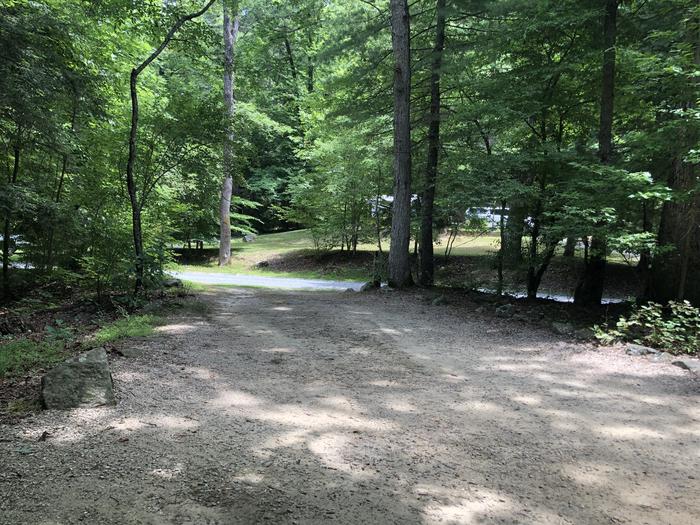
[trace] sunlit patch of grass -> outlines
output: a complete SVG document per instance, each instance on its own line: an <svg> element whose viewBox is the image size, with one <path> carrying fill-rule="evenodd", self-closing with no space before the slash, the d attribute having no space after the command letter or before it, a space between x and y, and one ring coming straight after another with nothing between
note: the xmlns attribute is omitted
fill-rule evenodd
<svg viewBox="0 0 700 525"><path fill-rule="evenodd" d="M36 342L25 338L21 338L6 343L0 346L0 376L11 376L20 375L33 369L50 367L60 361L64 356L64 342L56 339L39 342Z"/></svg>
<svg viewBox="0 0 700 525"><path fill-rule="evenodd" d="M253 242L246 243L236 238L232 244L232 258L229 266L219 267L215 258L208 262L195 264L180 264L173 266L174 270L184 272L189 271L198 272L255 275L274 277L364 281L372 277L372 270L352 262L352 256L348 260L348 265L336 259L332 264L314 263L311 256L317 253L322 256L325 252L316 252L310 230L297 230L288 232L259 235ZM498 237L494 234L477 236L460 235L454 241L452 255L488 255L497 249ZM311 259L305 268L282 271L269 267L260 267L256 265L262 261L270 261L280 257L288 257L292 260ZM358 252L371 255L379 250L375 242L358 244ZM447 237L442 236L435 245L435 254L444 253ZM388 253L390 245L389 239L382 239L383 252Z"/></svg>
<svg viewBox="0 0 700 525"><path fill-rule="evenodd" d="M124 317L106 325L101 328L88 340L87 345L92 347L130 337L144 337L154 334L154 327L162 322L162 317L150 315L136 315Z"/></svg>

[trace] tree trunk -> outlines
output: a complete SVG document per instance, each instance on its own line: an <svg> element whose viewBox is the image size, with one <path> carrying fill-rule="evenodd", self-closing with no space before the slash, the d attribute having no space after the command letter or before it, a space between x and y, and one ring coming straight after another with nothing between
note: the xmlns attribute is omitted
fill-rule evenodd
<svg viewBox="0 0 700 525"><path fill-rule="evenodd" d="M505 227L506 201L502 199L501 204L501 211L499 219L499 229L500 245L497 257L497 278L498 276L497 293L499 296L503 294L504 284L504 254L505 232Z"/></svg>
<svg viewBox="0 0 700 525"><path fill-rule="evenodd" d="M700 207L700 197L696 191L690 200L682 201L675 200L665 203L663 207L658 239L659 246L670 246L674 249L669 253L655 256L653 266L649 291L650 298L659 302L666 302L670 300L689 300L692 304L700 305L700 281L697 277L700 273L700 227L699 223ZM692 191L698 184L698 170L691 164L685 163L680 159L676 159L674 171L668 185L676 191ZM689 274L694 278L688 279Z"/></svg>
<svg viewBox="0 0 700 525"><path fill-rule="evenodd" d="M661 302L672 300L687 300L700 307L700 224L700 193L698 189L698 170L696 165L684 162L679 154L674 161L673 171L667 185L677 192L688 192L687 197L683 200L674 200L666 202L663 206L658 239L659 246L671 246L674 250L667 254L658 255L654 257L648 293L651 299ZM700 66L700 27L696 18L693 34L694 60L696 66ZM685 136L680 138L689 149L695 147L699 139L696 134L691 134L688 127ZM692 109L696 102L691 98L684 109ZM695 76L695 87L700 80Z"/></svg>
<svg viewBox="0 0 700 525"><path fill-rule="evenodd" d="M547 247L542 261L538 267L531 265L528 270L527 283L527 298L533 300L537 298L537 295L543 276L547 269L555 252L556 244L554 244Z"/></svg>
<svg viewBox="0 0 700 525"><path fill-rule="evenodd" d="M233 12L229 14L228 1L223 0L224 8L224 23L223 28L225 52L224 57L224 99L226 111L226 134L224 139L223 156L223 167L224 175L222 185L220 204L220 232L219 265L223 266L229 264L231 257L231 224L230 220L233 189L234 155L234 142L233 119L235 112L235 101L233 88L234 76L234 48L238 33L239 21L236 2L233 6Z"/></svg>
<svg viewBox="0 0 700 525"><path fill-rule="evenodd" d="M382 245L381 215L380 212L381 186L381 168L382 167L378 166L377 190L375 198L375 216L376 221L375 224L376 228L377 242L378 249L380 254L383 254Z"/></svg>
<svg viewBox="0 0 700 525"><path fill-rule="evenodd" d="M504 263L511 265L516 265L522 263L523 259L522 246L522 241L527 210L526 206L521 201L513 199L509 204L509 209L506 222L504 242L503 249Z"/></svg>
<svg viewBox="0 0 700 525"><path fill-rule="evenodd" d="M132 228L135 256L135 294L143 288L144 270L144 256L141 217L141 209L144 203L138 200L134 170L137 154L137 138L139 113L137 83L139 74L152 62L158 57L171 41L175 34L183 24L204 14L216 0L209 0L203 8L196 12L179 18L172 26L159 46L140 64L131 71L130 78L130 91L132 108L129 141L129 149L126 172L127 189L132 210Z"/></svg>
<svg viewBox="0 0 700 525"><path fill-rule="evenodd" d="M616 61L616 38L617 26L616 22L619 0L604 0L605 4L604 31L604 44L602 74L602 82L599 137L599 156L601 163L607 164L611 163L612 149L612 128L614 112L615 71ZM584 264L584 272L576 288L574 299L574 304L587 305L600 304L604 288L606 264L606 252L607 242L604 236L597 234L591 239L591 250L588 258Z"/></svg>
<svg viewBox="0 0 700 525"><path fill-rule="evenodd" d="M137 150L137 136L139 112L137 88L138 72L136 68L131 70L130 81L130 90L132 106L130 134L129 139L129 155L127 165L127 189L129 196L132 212L132 235L134 244L135 256L135 292L137 293L143 288L144 270L143 243L141 225L141 210L138 199L134 174L134 168Z"/></svg>
<svg viewBox="0 0 700 525"><path fill-rule="evenodd" d="M569 236L566 240L563 256L569 258L574 257L577 240L575 236Z"/></svg>
<svg viewBox="0 0 700 525"><path fill-rule="evenodd" d="M577 285L574 294L574 303L578 305L599 305L603 296L607 246L605 237L596 235L591 238L587 257L584 262L584 273L581 279Z"/></svg>
<svg viewBox="0 0 700 525"><path fill-rule="evenodd" d="M412 285L409 253L411 196L411 161L410 104L411 71L410 56L410 25L408 4L407 0L390 0L392 35L392 45L395 62L394 67L394 194L390 251L388 265L388 280L390 286L399 288Z"/></svg>
<svg viewBox="0 0 700 525"><path fill-rule="evenodd" d="M58 205L60 202L63 188L68 170L69 162L69 156L68 152L64 152L62 156L62 166L55 194L54 201ZM46 264L46 269L50 274L53 270L53 256L54 248L55 224L51 224L49 227L48 242ZM71 115L71 134L75 135L79 98L78 94L73 86L74 95L73 104Z"/></svg>
<svg viewBox="0 0 700 525"><path fill-rule="evenodd" d="M442 61L445 39L445 8L446 0L437 0L437 13L436 30L430 86L431 90L430 120L428 131L428 148L425 181L425 188L423 193L421 211L422 211L420 236L419 281L422 286L432 286L434 279L433 225L434 204L439 157L440 135L440 113L441 107L440 80Z"/></svg>
<svg viewBox="0 0 700 525"><path fill-rule="evenodd" d="M10 296L11 292L10 285L10 277L9 273L11 241L11 213L9 208L4 219L3 238L3 258L2 263L3 285L3 297L6 301ZM13 148L14 156L13 170L9 181L11 185L15 184L18 177L20 166L20 160L21 150L17 143Z"/></svg>

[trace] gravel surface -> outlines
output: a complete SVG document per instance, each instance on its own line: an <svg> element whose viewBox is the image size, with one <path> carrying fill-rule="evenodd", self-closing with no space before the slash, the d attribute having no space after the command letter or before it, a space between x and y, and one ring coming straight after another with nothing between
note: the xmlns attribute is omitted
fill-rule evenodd
<svg viewBox="0 0 700 525"><path fill-rule="evenodd" d="M419 293L376 292L363 294L311 293L225 289L204 295L212 307L208 315L172 318L158 336L124 344L127 357L114 357L112 363L118 407L64 412L47 411L13 426L0 427L0 524L120 524L344 523L661 524L697 524L700 513L700 381L691 372L612 349L597 350L520 323L476 313L471 306L432 306Z"/></svg>

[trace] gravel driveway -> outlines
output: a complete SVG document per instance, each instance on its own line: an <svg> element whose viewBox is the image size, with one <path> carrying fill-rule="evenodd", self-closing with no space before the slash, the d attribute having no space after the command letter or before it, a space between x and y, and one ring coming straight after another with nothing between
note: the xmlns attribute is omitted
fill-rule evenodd
<svg viewBox="0 0 700 525"><path fill-rule="evenodd" d="M0 523L69 524L397 523L552 524L697 524L700 511L700 380L675 366L624 355L618 350L595 350L523 324L478 314L470 307L434 306L422 301L419 292L321 293L224 289L203 296L212 305L209 315L173 317L155 337L129 342L129 357L114 357L112 364L119 405L113 408L42 413L15 426L0 427Z"/></svg>

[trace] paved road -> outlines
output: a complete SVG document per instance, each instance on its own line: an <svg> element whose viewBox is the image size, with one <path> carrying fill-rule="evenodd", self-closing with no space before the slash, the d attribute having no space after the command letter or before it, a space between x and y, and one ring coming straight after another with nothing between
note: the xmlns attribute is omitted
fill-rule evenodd
<svg viewBox="0 0 700 525"><path fill-rule="evenodd" d="M293 290L348 290L359 291L364 283L351 281L336 281L275 277L268 277L252 275L195 272L169 272L174 277L183 280L203 284L249 286Z"/></svg>

